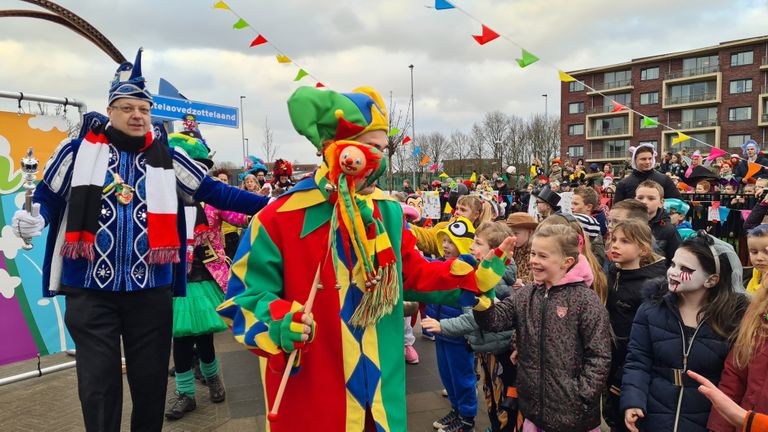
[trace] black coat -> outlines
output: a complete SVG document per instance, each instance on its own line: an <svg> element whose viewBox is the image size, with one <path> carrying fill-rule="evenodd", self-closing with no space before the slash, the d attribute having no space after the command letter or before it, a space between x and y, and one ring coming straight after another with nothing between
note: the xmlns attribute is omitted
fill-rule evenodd
<svg viewBox="0 0 768 432"><path fill-rule="evenodd" d="M632 174L621 180L616 186L616 191L614 196L613 203L616 203L625 199L634 198L636 190L639 184L646 180L652 180L658 183L664 188L664 199L674 198L682 199L681 195L671 178L655 170L643 172L637 170L633 170Z"/></svg>
<svg viewBox="0 0 768 432"><path fill-rule="evenodd" d="M699 384L681 372L682 386L675 384L675 370L693 370L718 385L725 360L731 345L710 327L706 319L701 322L693 335L686 364L684 358L685 335L675 293L667 293L661 300L644 302L638 310L633 323L623 375L620 406L622 412L630 408L641 408L646 416L638 422L640 431L654 431L707 432L706 427L711 408L709 400L697 390ZM740 320L743 309L734 319L734 323ZM679 408L680 414L676 422L676 413Z"/></svg>
<svg viewBox="0 0 768 432"><path fill-rule="evenodd" d="M649 222L655 242L654 247L657 253L665 257L665 263L668 268L670 264L675 252L682 242L679 232L672 224L669 216L666 212L664 208L660 208L655 215Z"/></svg>

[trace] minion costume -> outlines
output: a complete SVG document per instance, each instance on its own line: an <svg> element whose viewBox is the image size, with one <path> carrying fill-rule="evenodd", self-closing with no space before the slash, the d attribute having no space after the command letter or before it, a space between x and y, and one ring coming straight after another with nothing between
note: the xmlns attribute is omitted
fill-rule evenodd
<svg viewBox="0 0 768 432"><path fill-rule="evenodd" d="M388 115L379 92L365 86L347 94L302 86L289 98L288 109L295 129L304 136L325 156L321 168L255 215L236 253L225 302L217 309L231 327L236 340L261 357L260 364L268 411L273 405L288 353L301 347L302 308L309 295L316 270L320 268L320 281L312 311L315 327L305 349L301 350L281 403L280 420L267 426L273 432L305 430L340 431L406 431L405 364L403 345L403 299L433 303L455 303L500 278L504 267L504 255L484 262L477 271L463 261L427 262L415 248L416 240L405 227L401 206L378 189L368 195L356 194L356 186L364 177L368 186L386 171L386 158L372 145L350 141L369 131L388 131Z"/></svg>

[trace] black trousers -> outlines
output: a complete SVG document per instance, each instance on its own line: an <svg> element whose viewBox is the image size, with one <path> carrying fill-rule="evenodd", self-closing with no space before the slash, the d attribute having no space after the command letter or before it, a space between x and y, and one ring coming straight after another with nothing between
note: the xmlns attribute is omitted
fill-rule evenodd
<svg viewBox="0 0 768 432"><path fill-rule="evenodd" d="M78 380L78 389L86 431L119 431L122 411L122 382L120 342L122 338L126 361L127 375L133 406L131 417L131 431L160 431L163 424L173 319L172 304L172 291L170 287L157 288L131 292L104 292L90 289L64 288L66 296L65 322L76 346L76 368Z"/></svg>
<svg viewBox="0 0 768 432"><path fill-rule="evenodd" d="M183 373L191 370L194 366L193 362L194 356L194 349L196 346L200 359L205 363L212 363L215 359L215 351L213 333L203 335L180 337L173 337L173 352L174 364L177 373Z"/></svg>

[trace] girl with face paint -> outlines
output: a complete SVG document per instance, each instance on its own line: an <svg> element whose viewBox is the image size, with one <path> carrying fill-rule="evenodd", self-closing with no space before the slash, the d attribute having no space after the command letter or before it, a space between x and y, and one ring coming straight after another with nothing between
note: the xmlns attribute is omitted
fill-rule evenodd
<svg viewBox="0 0 768 432"><path fill-rule="evenodd" d="M625 425L629 431L650 430L706 432L711 403L697 390L697 383L688 378L686 371L693 370L716 383L719 381L724 362L747 304L746 296L736 292L731 276L743 271L733 249L724 243L717 243L706 233L701 232L686 240L676 252L667 273L667 281L661 285L660 294L640 306L633 322L622 382L620 407L625 416Z"/></svg>

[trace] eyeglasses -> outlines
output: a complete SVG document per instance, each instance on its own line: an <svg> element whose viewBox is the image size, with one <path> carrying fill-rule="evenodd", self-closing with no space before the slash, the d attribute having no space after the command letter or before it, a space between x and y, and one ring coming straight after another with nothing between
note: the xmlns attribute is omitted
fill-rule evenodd
<svg viewBox="0 0 768 432"><path fill-rule="evenodd" d="M118 110L125 114L130 114L137 110L140 114L145 116L150 115L151 109L146 107L136 107L128 105L116 106L112 105L110 108Z"/></svg>

